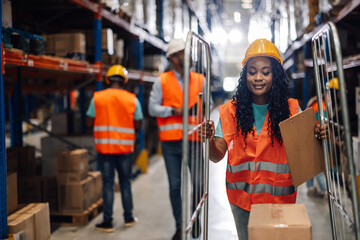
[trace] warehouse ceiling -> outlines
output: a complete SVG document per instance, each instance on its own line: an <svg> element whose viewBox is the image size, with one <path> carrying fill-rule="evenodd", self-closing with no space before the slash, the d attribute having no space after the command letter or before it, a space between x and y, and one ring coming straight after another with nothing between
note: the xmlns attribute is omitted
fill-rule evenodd
<svg viewBox="0 0 360 240"><path fill-rule="evenodd" d="M222 17L224 29L227 34L228 32L228 40L226 44L225 51L224 76L237 77L239 76L241 69L241 62L248 44L248 31L250 15L254 13L256 5L258 4L260 0L224 0L224 12Z"/></svg>

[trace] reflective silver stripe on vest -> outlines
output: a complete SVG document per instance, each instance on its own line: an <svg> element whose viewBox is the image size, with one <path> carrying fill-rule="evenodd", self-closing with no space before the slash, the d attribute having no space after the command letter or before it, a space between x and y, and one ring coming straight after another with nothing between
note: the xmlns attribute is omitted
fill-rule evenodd
<svg viewBox="0 0 360 240"><path fill-rule="evenodd" d="M261 161L263 162L258 162L257 165L256 171L264 170L276 173L290 173L289 167L288 164L278 164L269 162L265 162ZM255 171L255 163L253 162L246 162L241 164L232 166L229 164L227 164L227 171L232 172L230 173L235 173L246 170L253 171Z"/></svg>
<svg viewBox="0 0 360 240"><path fill-rule="evenodd" d="M263 170L272 172L277 173L290 173L289 167L288 164L279 164L268 162L258 162L257 165L257 171Z"/></svg>
<svg viewBox="0 0 360 240"><path fill-rule="evenodd" d="M294 186L282 187L279 186L275 187L269 184L255 184L254 193L268 193L274 195L288 195L292 194L296 191L295 190ZM242 190L250 194L252 193L252 189L253 185L251 185L245 182L240 182L232 183L226 182L226 185L227 189L236 190Z"/></svg>
<svg viewBox="0 0 360 240"><path fill-rule="evenodd" d="M115 132L124 133L135 134L135 130L131 128L114 127L112 126L95 126L94 128L94 132L105 131L111 131Z"/></svg>
<svg viewBox="0 0 360 240"><path fill-rule="evenodd" d="M235 173L246 170L255 171L255 163L253 162L247 162L237 165L232 166L229 164L227 164L227 171L232 172L230 173Z"/></svg>
<svg viewBox="0 0 360 240"><path fill-rule="evenodd" d="M289 195L294 193L295 192L295 188L293 185L285 187L280 186L276 186L276 187L269 184L256 184L254 189L254 193L269 193L273 195Z"/></svg>
<svg viewBox="0 0 360 240"><path fill-rule="evenodd" d="M176 130L182 130L182 124L167 124L169 125L165 125L159 126L159 130L161 131Z"/></svg>
<svg viewBox="0 0 360 240"><path fill-rule="evenodd" d="M252 192L253 185L251 185L245 182L238 182L232 183L226 182L226 185L227 189L236 190L243 190L249 194L253 193Z"/></svg>
<svg viewBox="0 0 360 240"><path fill-rule="evenodd" d="M129 140L113 139L95 139L95 144L112 144L129 145L134 145L135 140Z"/></svg>

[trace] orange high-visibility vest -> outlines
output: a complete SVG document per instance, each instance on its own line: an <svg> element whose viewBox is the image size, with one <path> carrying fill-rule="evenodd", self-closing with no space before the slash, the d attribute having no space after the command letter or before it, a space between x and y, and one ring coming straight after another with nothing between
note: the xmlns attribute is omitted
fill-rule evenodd
<svg viewBox="0 0 360 240"><path fill-rule="evenodd" d="M313 107L314 108L314 112L317 113L318 111L318 107L319 109L318 104L318 102L316 101L309 107ZM324 101L322 101L323 112L324 111L326 111L326 106Z"/></svg>
<svg viewBox="0 0 360 240"><path fill-rule="evenodd" d="M246 142L246 149L242 134L236 135L235 106L229 101L219 108L222 128L224 138L227 144L228 152L228 158L226 176L226 185L228 198L231 203L245 210L250 211L252 204L269 203L295 203L296 199L296 191L293 185L284 147L274 140L273 146L267 128L268 112L259 137L253 125L254 137L251 133L247 135ZM298 113L298 101L294 99L288 99L291 115Z"/></svg>
<svg viewBox="0 0 360 240"><path fill-rule="evenodd" d="M97 152L104 154L126 154L134 151L135 134L134 117L136 105L136 96L133 94L121 89L108 89L100 91L94 93L95 116L94 123L94 134L95 144Z"/></svg>
<svg viewBox="0 0 360 240"><path fill-rule="evenodd" d="M173 71L169 71L159 75L160 78L163 96L163 100L162 105L172 107L183 107L183 92ZM170 116L165 118L161 117L157 117L157 121L159 128L159 137L161 141L170 141L181 140L183 137L183 120L182 116ZM197 109L195 114L200 116L201 110L201 102L199 102L199 93L202 92L204 77L201 73L190 72L189 91L189 109L197 104ZM189 130L197 126L201 121L201 119L199 119L195 116L189 116ZM196 130L193 134L188 136L189 140L198 140L197 135L196 137Z"/></svg>

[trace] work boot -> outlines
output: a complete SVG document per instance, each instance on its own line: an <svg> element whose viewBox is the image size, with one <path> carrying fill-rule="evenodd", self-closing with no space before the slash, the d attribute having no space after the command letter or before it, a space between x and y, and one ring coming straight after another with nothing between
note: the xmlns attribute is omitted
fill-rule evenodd
<svg viewBox="0 0 360 240"><path fill-rule="evenodd" d="M172 238L172 240L181 240L181 229L177 229L175 233Z"/></svg>
<svg viewBox="0 0 360 240"><path fill-rule="evenodd" d="M131 218L125 220L125 227L131 227L137 223L138 221L139 220L135 217L131 217Z"/></svg>
<svg viewBox="0 0 360 240"><path fill-rule="evenodd" d="M113 224L110 222L101 222L103 223L96 224L95 228L96 230L105 232L109 233L114 232Z"/></svg>

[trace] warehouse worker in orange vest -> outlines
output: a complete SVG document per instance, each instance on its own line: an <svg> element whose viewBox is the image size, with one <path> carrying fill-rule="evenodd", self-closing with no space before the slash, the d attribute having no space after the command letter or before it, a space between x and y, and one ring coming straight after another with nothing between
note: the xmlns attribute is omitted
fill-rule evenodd
<svg viewBox="0 0 360 240"><path fill-rule="evenodd" d="M170 190L170 200L175 221L176 231L172 239L176 240L181 238L181 170L182 162L183 116L183 100L184 54L185 42L181 39L172 39L169 43L168 49L166 55L170 62L173 68L172 70L159 75L159 80L154 82L149 101L148 111L151 116L157 117L161 146L167 172ZM194 72L190 72L189 89L189 108L194 107L201 110L201 105L198 101L198 93L203 92L204 80L204 76ZM197 238L200 233L199 221L196 220L192 229L192 237ZM190 116L188 121L190 128L197 124L194 116ZM200 178L192 181L194 189L201 189L201 186L195 186L202 181ZM195 168L195 161L190 161L190 170ZM189 135L189 140L195 140ZM193 207L196 200L193 198ZM191 156L191 146L189 150ZM193 194L194 198L198 197Z"/></svg>
<svg viewBox="0 0 360 240"><path fill-rule="evenodd" d="M103 184L102 190L103 192L103 222L96 225L97 230L108 232L114 232L112 221L114 196L114 174L116 169L118 174L121 193L122 205L123 205L125 226L129 227L135 224L137 220L133 215L133 203L131 185L130 181L132 172L135 137L135 132L140 130L142 123L143 115L140 103L134 94L122 89L128 80L127 75L127 71L122 65L114 65L108 71L105 79L110 88L104 90L95 92L93 98L90 103L87 113L87 126L94 125L93 129L96 149L98 153L99 165L102 176Z"/></svg>
<svg viewBox="0 0 360 240"><path fill-rule="evenodd" d="M298 101L291 98L286 74L282 66L283 62L275 45L266 39L259 39L251 43L246 52L245 57L242 62L243 67L235 94L232 99L219 108L220 118L215 131L213 120L203 124L198 133L209 139L210 161L219 162L228 151L228 158L226 176L226 185L228 197L234 217L239 239L246 240L248 236L247 227L252 204L271 203L296 203L296 190L293 185L282 139L279 127L279 123L300 111ZM325 130L320 131L321 138L325 138ZM317 125L314 130L314 134L318 132L319 128Z"/></svg>

